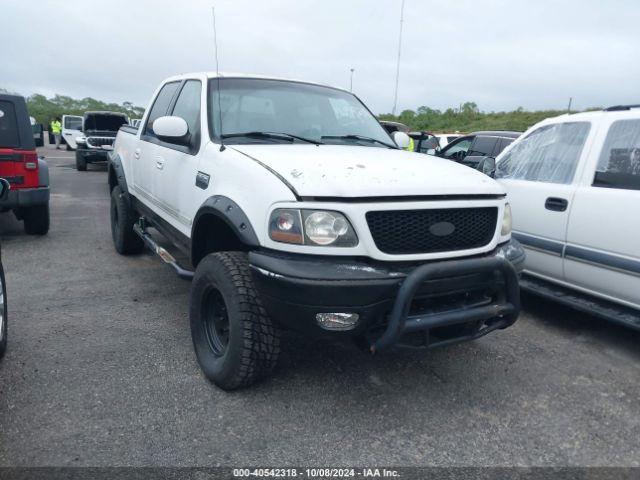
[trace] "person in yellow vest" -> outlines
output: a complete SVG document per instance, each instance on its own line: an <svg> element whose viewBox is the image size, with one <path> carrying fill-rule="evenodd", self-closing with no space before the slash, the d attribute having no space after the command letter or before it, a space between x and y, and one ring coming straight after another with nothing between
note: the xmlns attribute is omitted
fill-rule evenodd
<svg viewBox="0 0 640 480"><path fill-rule="evenodd" d="M409 144L406 148L407 151L414 152L414 141L412 137L409 137Z"/></svg>
<svg viewBox="0 0 640 480"><path fill-rule="evenodd" d="M61 133L62 127L61 122L59 117L56 117L51 123L51 131L54 136L55 143L56 147L56 149L59 149L61 140Z"/></svg>

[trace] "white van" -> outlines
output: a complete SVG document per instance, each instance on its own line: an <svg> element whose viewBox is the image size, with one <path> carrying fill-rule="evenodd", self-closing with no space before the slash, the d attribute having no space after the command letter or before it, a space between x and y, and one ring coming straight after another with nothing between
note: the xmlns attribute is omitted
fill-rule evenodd
<svg viewBox="0 0 640 480"><path fill-rule="evenodd" d="M496 159L495 178L506 188L513 211L513 234L526 248L527 256L522 287L590 312L640 329L640 106L618 106L602 110L562 116L545 120L532 127Z"/></svg>

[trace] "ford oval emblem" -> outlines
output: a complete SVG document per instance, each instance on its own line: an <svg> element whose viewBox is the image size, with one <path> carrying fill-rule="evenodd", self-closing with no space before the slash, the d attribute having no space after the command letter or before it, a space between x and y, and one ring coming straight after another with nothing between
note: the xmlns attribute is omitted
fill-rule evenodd
<svg viewBox="0 0 640 480"><path fill-rule="evenodd" d="M442 237L447 236L451 234L455 231L455 225L449 222L443 221L445 222L439 222L432 225L429 228L430 233L435 236Z"/></svg>

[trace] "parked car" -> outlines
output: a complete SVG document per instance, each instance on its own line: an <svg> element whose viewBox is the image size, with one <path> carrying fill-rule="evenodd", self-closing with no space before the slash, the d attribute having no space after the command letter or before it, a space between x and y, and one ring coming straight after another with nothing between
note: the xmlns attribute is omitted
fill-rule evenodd
<svg viewBox="0 0 640 480"><path fill-rule="evenodd" d="M414 151L420 153L427 153L439 147L438 139L434 135L429 132L423 132L420 131L416 132L409 132L409 136L414 140Z"/></svg>
<svg viewBox="0 0 640 480"><path fill-rule="evenodd" d="M357 341L373 353L395 346L430 348L473 339L514 324L519 310L518 271L524 259L523 250L510 237L510 212L502 186L476 171L438 158L426 163L419 155L400 150L410 143L406 134L395 131L393 141L357 97L345 90L310 83L250 76L216 77L204 73L169 77L157 90L139 128L124 126L119 130L109 164L112 233L115 249L122 254L140 253L145 243L184 278L192 279L190 321L196 356L205 375L224 390L246 386L272 371L279 354L279 328L291 328L313 336ZM192 269L182 265L148 233L151 225L190 258Z"/></svg>
<svg viewBox="0 0 640 480"><path fill-rule="evenodd" d="M450 143L462 136L461 134L457 133L443 133L434 135L438 138L439 146L441 149L445 147Z"/></svg>
<svg viewBox="0 0 640 480"><path fill-rule="evenodd" d="M62 137L66 145L66 150L77 150L76 138L83 136L82 131L83 117L74 115L62 115Z"/></svg>
<svg viewBox="0 0 640 480"><path fill-rule="evenodd" d="M507 131L478 131L455 139L444 148L428 153L444 158L458 162L476 169L479 162L484 156L496 157L500 153L517 138L522 134L521 132Z"/></svg>
<svg viewBox="0 0 640 480"><path fill-rule="evenodd" d="M11 186L11 190L5 198L0 201L0 212L13 211L17 219L24 221L24 228L27 233L41 235L46 234L49 229L49 171L45 160L38 157L35 147L33 131L24 97L13 95L0 94L0 176L8 181Z"/></svg>
<svg viewBox="0 0 640 480"><path fill-rule="evenodd" d="M76 137L76 169L79 171L86 171L88 163L106 162L108 158L108 154L113 148L113 144L117 133L121 126L129 124L128 117L122 113L102 111L92 111L84 114L82 125L82 131L80 136Z"/></svg>
<svg viewBox="0 0 640 480"><path fill-rule="evenodd" d="M7 297L5 277L2 261L0 255L0 359L4 356L7 346L8 320ZM8 195L10 188L9 183L4 179L0 178L0 202Z"/></svg>
<svg viewBox="0 0 640 480"><path fill-rule="evenodd" d="M409 134L410 129L407 125L397 122L382 120L379 122L382 126L387 132L387 133L392 134L397 131L403 132Z"/></svg>
<svg viewBox="0 0 640 480"><path fill-rule="evenodd" d="M591 313L640 329L640 108L619 106L604 110L561 116L537 123L497 159L495 175L507 190L514 217L514 235L526 248L527 258L523 288Z"/></svg>

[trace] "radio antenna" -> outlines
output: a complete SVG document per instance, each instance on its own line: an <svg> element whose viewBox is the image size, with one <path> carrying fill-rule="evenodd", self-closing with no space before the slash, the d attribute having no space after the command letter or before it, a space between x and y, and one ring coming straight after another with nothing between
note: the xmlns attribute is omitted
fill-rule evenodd
<svg viewBox="0 0 640 480"><path fill-rule="evenodd" d="M216 66L217 90L218 96L218 110L220 130L220 152L224 151L226 147L224 145L223 136L222 119L221 98L220 81L220 77L218 55L217 32L216 27L215 12L215 8L216 7L212 6L213 33L214 35L215 60Z"/></svg>

